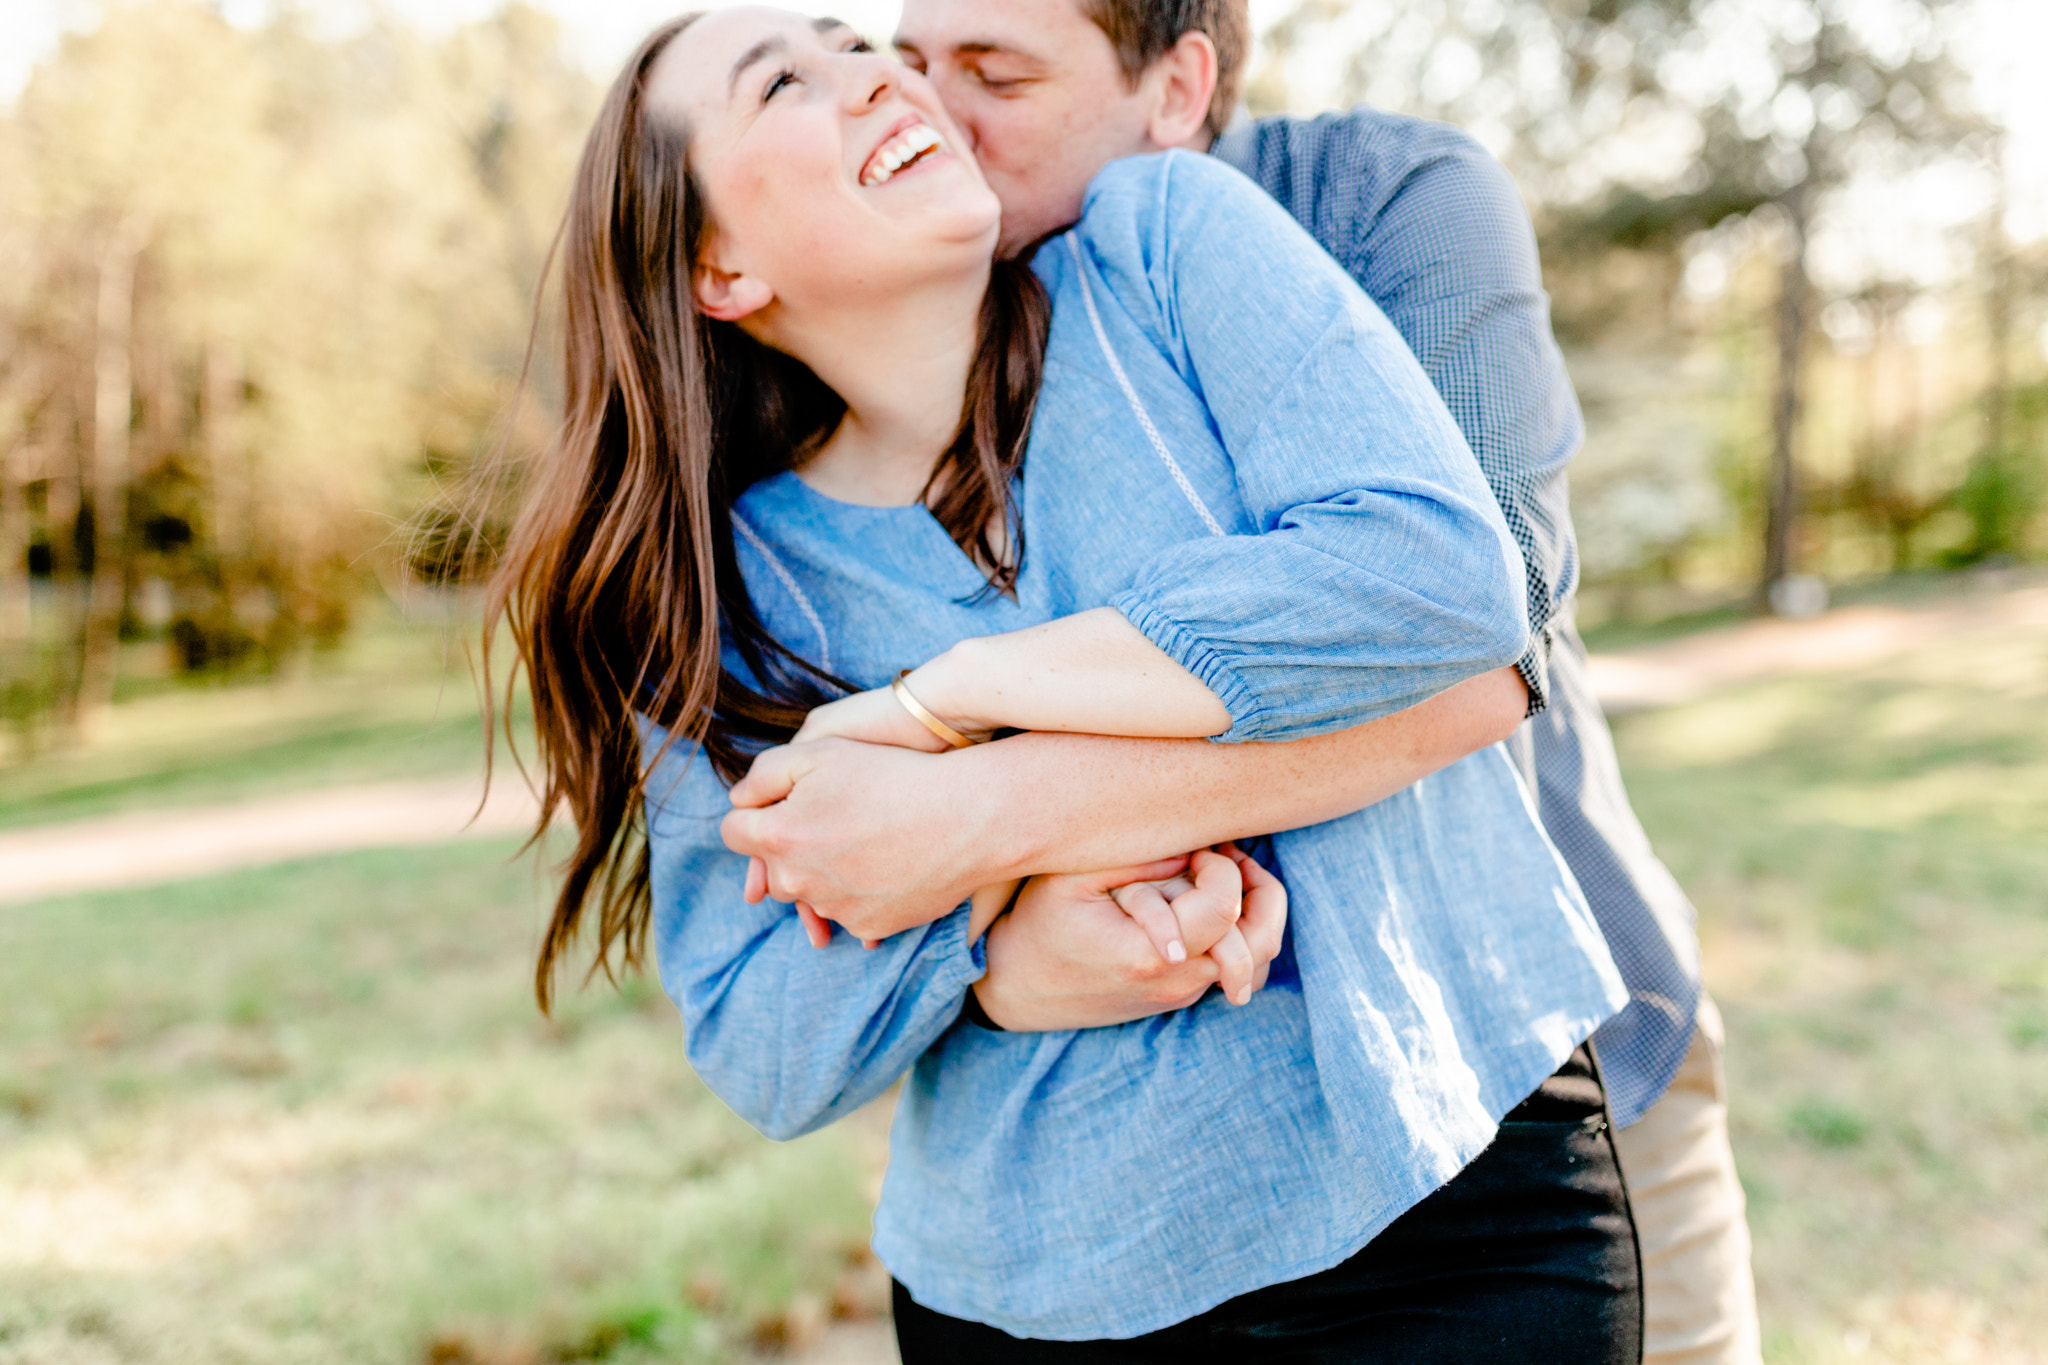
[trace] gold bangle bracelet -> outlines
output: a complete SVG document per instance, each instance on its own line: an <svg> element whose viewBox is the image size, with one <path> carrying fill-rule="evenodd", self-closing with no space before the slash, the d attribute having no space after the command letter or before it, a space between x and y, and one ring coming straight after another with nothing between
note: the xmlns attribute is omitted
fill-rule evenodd
<svg viewBox="0 0 2048 1365"><path fill-rule="evenodd" d="M926 708L912 695L904 681L911 670L904 669L892 680L890 686L893 693L908 712L928 730L954 749L963 749L986 741L990 736L965 734L949 725Z"/></svg>

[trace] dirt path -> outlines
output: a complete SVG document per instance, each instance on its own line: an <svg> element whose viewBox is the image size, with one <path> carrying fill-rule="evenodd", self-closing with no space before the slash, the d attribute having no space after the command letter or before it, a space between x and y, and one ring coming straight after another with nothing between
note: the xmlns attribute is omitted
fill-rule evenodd
<svg viewBox="0 0 2048 1365"><path fill-rule="evenodd" d="M1807 621L1760 620L1692 635L1639 650L1593 656L1592 679L1602 704L1610 713L1683 703L1729 686L1769 676L1847 672L1895 657L1942 639L1992 630L2048 631L2048 586L2003 589L1989 584L1964 596L1922 606L1856 606L1839 609Z"/></svg>
<svg viewBox="0 0 2048 1365"><path fill-rule="evenodd" d="M531 829L535 814L534 799L515 778L494 783L489 804L479 814L480 781L463 779L353 786L189 809L141 811L0 832L0 904L32 900L63 893L154 884L236 868L362 848L437 843L468 836L497 835Z"/></svg>
<svg viewBox="0 0 2048 1365"><path fill-rule="evenodd" d="M348 787L213 807L134 813L0 832L0 905L73 892L152 884L236 868L368 847L434 843L465 836L498 835L532 828L533 799L515 779L500 780L480 817L474 779ZM1809 621L1759 620L1647 648L1593 657L1592 680L1610 712L1678 704L1724 687L1767 676L1847 671L1873 664L1942 638L1989 630L2048 630L2048 587L1994 588L1924 606L1865 606L1840 609Z"/></svg>

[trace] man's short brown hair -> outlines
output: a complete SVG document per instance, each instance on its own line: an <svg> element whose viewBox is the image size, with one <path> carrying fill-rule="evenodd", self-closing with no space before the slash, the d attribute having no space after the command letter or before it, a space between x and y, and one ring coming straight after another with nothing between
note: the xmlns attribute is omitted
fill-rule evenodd
<svg viewBox="0 0 2048 1365"><path fill-rule="evenodd" d="M1220 135L1232 116L1242 87L1250 45L1249 0L1082 0L1082 11L1106 34L1116 51L1126 79L1132 83L1190 32L1202 32L1209 37L1217 53L1217 81L1205 123L1211 135Z"/></svg>

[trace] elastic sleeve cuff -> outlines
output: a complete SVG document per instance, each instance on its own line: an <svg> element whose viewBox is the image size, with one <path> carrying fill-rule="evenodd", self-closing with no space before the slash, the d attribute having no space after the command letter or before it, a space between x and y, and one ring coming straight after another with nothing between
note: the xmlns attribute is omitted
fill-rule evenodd
<svg viewBox="0 0 2048 1365"><path fill-rule="evenodd" d="M924 950L932 954L937 964L932 977L932 988L949 994L956 990L962 992L986 975L985 935L967 941L973 904L970 898L946 916L932 923Z"/></svg>
<svg viewBox="0 0 2048 1365"><path fill-rule="evenodd" d="M1532 633L1528 649L1515 664L1528 690L1529 701L1525 719L1546 710L1549 704L1548 659L1551 643L1551 631L1547 626Z"/></svg>
<svg viewBox="0 0 2048 1365"><path fill-rule="evenodd" d="M1263 702L1222 654L1197 634L1146 600L1138 591L1129 591L1111 600L1110 605L1120 611L1145 636L1208 687L1221 700L1232 719L1232 728L1212 738L1220 742L1239 742L1262 739L1269 717Z"/></svg>

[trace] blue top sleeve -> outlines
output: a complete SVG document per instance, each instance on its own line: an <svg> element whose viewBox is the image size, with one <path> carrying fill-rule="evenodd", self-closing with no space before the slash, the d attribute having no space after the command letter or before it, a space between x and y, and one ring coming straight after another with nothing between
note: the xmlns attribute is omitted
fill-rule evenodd
<svg viewBox="0 0 2048 1365"><path fill-rule="evenodd" d="M646 784L654 944L665 990L684 1014L688 1058L704 1081L742 1117L772 1139L791 1139L842 1117L888 1088L957 1020L967 989L985 970L980 942L969 943L966 906L931 924L893 936L872 952L841 931L824 950L811 948L790 906L770 900L748 906L741 895L747 860L722 846L718 821L731 809L725 788L693 746L679 741L661 755ZM663 730L643 720L643 750L652 758L666 739Z"/></svg>
<svg viewBox="0 0 2048 1365"><path fill-rule="evenodd" d="M1342 263L1408 342L1472 446L1522 552L1533 641L1517 665L1530 689L1532 713L1548 702L1547 660L1552 624L1577 585L1578 567L1564 472L1584 437L1583 419L1552 329L1534 232L1518 189L1498 162L1469 135L1457 129L1362 106L1309 119L1272 117L1232 130L1211 151L1253 178Z"/></svg>
<svg viewBox="0 0 2048 1365"><path fill-rule="evenodd" d="M1093 268L1203 399L1232 464L1254 534L1186 541L1153 558L1114 603L1142 632L1216 691L1234 718L1225 740L1283 740L1343 729L1404 709L1464 679L1515 662L1529 641L1520 555L1465 439L1399 334L1353 281L1279 206L1235 171L1209 158L1170 153L1113 163L1092 184L1081 235Z"/></svg>

